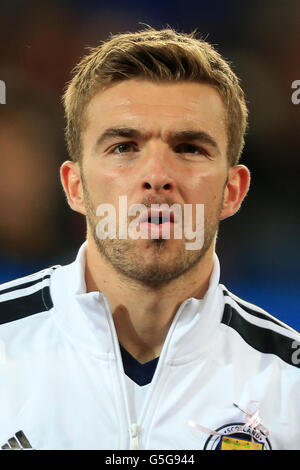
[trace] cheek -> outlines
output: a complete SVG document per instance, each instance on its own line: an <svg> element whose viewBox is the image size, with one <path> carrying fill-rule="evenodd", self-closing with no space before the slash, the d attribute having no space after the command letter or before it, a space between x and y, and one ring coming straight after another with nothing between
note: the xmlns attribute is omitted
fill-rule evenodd
<svg viewBox="0 0 300 470"><path fill-rule="evenodd" d="M122 190L122 181L121 172L116 169L112 170L100 168L99 169L91 168L86 174L86 181L91 197L98 203L114 203L120 195L123 195Z"/></svg>
<svg viewBox="0 0 300 470"><path fill-rule="evenodd" d="M187 184L185 186L187 192L192 196L193 202L198 203L212 204L218 202L222 196L223 192L223 188L225 180L224 176L220 174L212 174L211 172L202 173L195 177L195 176L189 179Z"/></svg>

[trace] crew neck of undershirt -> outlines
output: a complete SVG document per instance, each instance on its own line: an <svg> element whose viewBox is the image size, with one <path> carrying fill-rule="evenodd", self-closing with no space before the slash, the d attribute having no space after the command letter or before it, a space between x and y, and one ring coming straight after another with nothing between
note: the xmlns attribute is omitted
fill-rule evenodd
<svg viewBox="0 0 300 470"><path fill-rule="evenodd" d="M137 360L120 344L120 350L123 363L124 372L127 376L139 386L143 386L149 384L152 380L159 358L159 357L147 362L142 364Z"/></svg>

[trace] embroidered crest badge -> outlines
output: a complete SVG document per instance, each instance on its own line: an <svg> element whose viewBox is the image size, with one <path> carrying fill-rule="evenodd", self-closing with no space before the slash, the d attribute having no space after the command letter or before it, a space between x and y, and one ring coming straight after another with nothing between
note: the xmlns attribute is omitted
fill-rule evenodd
<svg viewBox="0 0 300 470"><path fill-rule="evenodd" d="M232 423L219 427L215 432L219 434L213 434L209 436L204 446L204 450L272 450L270 442L267 437L262 435L246 423Z"/></svg>
<svg viewBox="0 0 300 470"><path fill-rule="evenodd" d="M230 423L222 426L215 430L212 430L205 427L190 420L188 425L202 432L209 434L209 436L204 445L204 450L272 450L270 442L268 438L269 432L267 428L262 424L259 412L260 403L252 400L248 404L246 412L242 410L234 402L233 405L238 408L244 413L246 422L242 423L243 422ZM255 411L250 412L250 408L255 404Z"/></svg>

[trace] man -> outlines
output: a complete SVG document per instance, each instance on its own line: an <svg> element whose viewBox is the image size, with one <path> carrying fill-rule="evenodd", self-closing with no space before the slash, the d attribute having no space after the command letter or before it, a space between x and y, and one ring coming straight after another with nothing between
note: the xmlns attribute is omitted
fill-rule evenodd
<svg viewBox="0 0 300 470"><path fill-rule="evenodd" d="M243 147L247 118L245 99L237 78L228 65L208 43L170 29L159 31L150 28L140 32L116 35L81 59L63 97L67 120L66 136L71 159L61 166L61 179L70 207L87 217L87 239L73 264L55 267L1 286L1 338L5 355L1 366L0 437L5 448L22 445L21 438L35 449L237 449L259 450L300 448L299 407L300 372L297 363L298 333L257 307L237 298L218 282L220 270L215 245L219 222L237 212L249 188L249 170L238 162ZM196 238L202 230L199 244L190 246L192 233ZM108 233L102 223L105 210ZM179 238L176 229L187 227Z"/></svg>

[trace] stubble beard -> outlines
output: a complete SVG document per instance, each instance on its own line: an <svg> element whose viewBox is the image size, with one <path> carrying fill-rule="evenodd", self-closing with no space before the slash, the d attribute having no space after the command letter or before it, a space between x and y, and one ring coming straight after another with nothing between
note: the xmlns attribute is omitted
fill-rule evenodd
<svg viewBox="0 0 300 470"><path fill-rule="evenodd" d="M138 245L142 240L110 238L102 239L98 237L96 229L98 221L96 219L96 209L90 196L87 186L83 177L82 178L83 192L86 210L87 227L90 232L97 247L99 253L118 272L129 279L134 280L153 287L167 284L173 280L181 276L196 266L203 258L214 241L218 231L220 214L222 209L224 190L214 214L205 214L204 221L204 241L201 249L195 250L187 250L184 244L189 241L182 238L181 243L176 243L176 249L169 248L170 242L175 243L167 239L150 239L145 242L151 243L151 262L146 263L142 254L139 254L141 249ZM169 254L170 250L174 251L171 256Z"/></svg>

